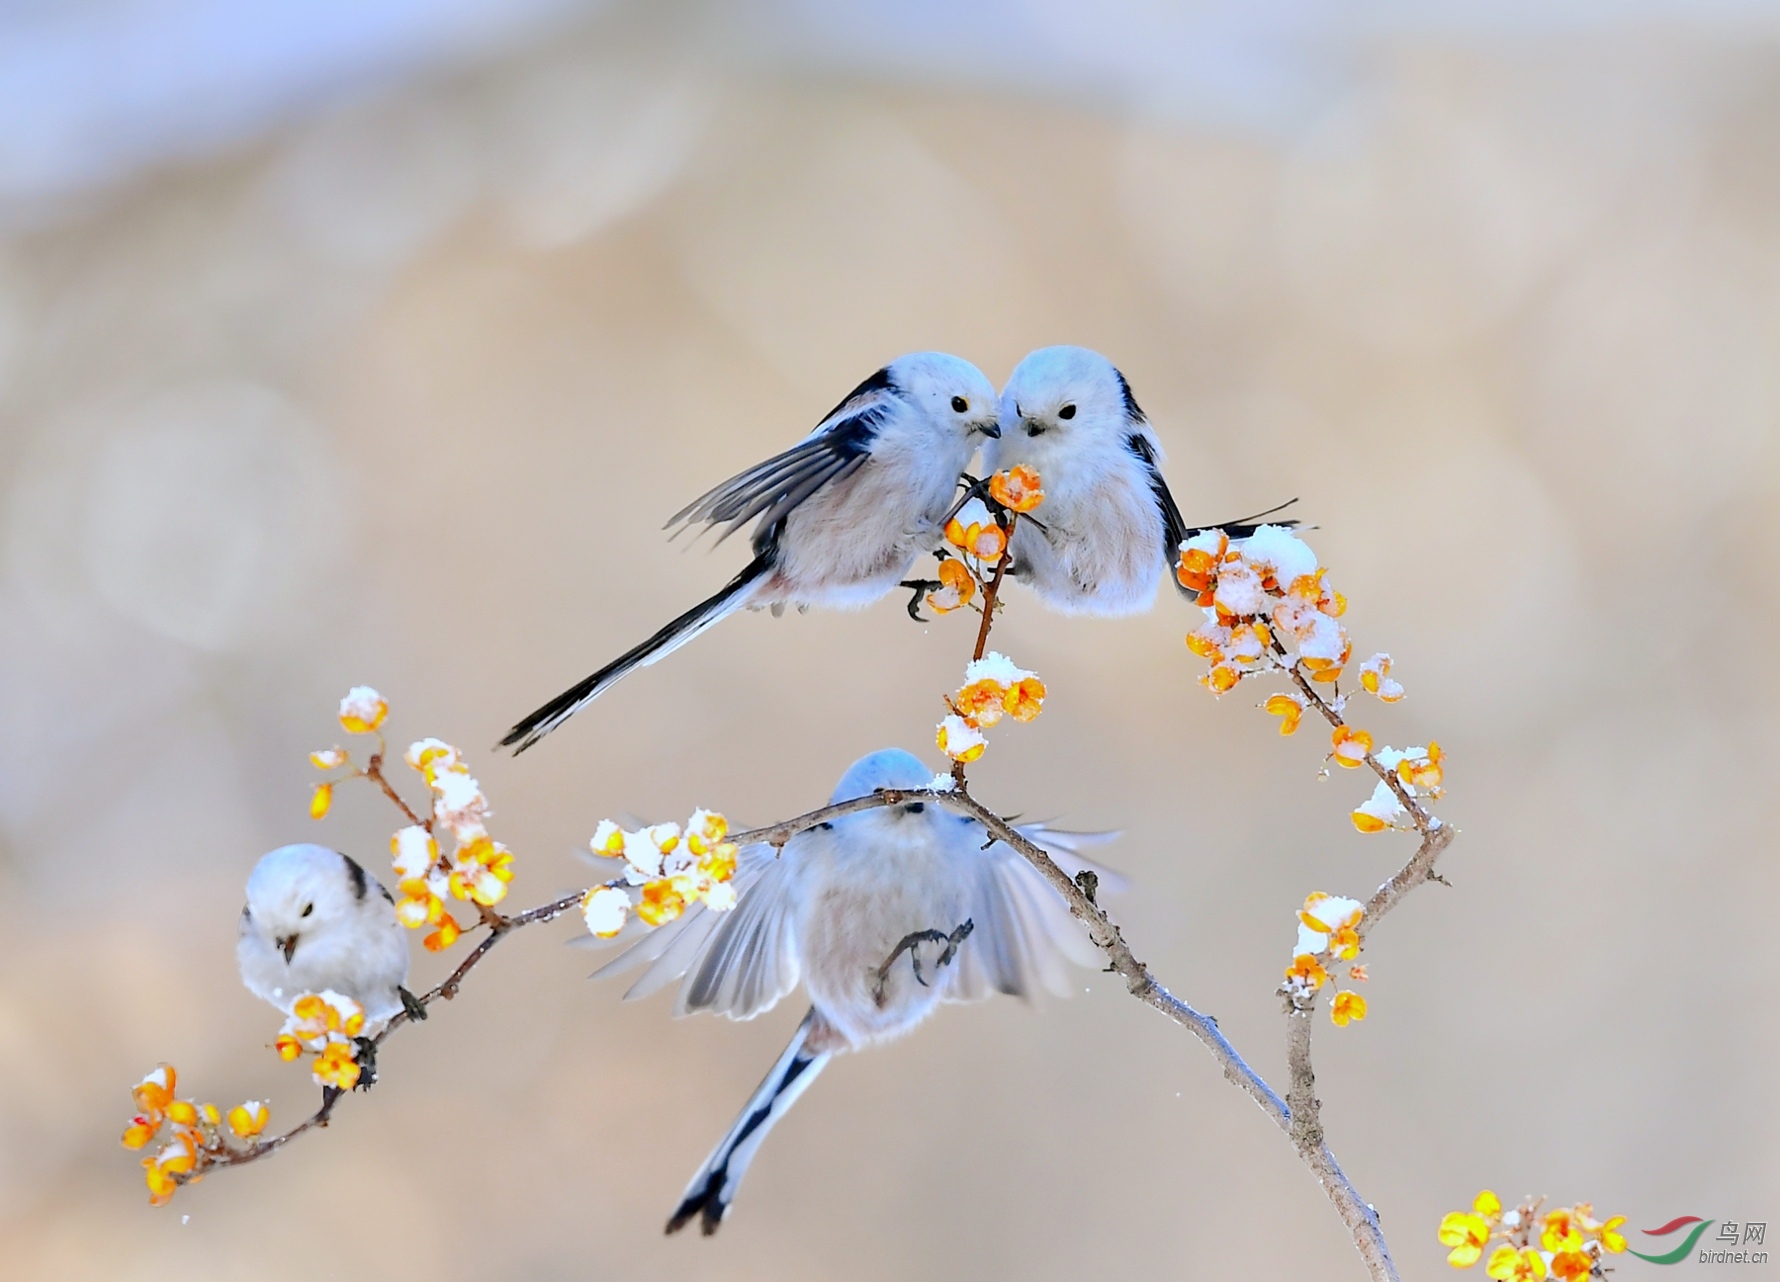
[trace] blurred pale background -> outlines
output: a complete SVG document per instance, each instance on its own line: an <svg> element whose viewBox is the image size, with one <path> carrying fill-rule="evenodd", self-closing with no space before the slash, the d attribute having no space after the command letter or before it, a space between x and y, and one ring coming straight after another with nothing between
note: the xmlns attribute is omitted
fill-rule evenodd
<svg viewBox="0 0 1780 1282"><path fill-rule="evenodd" d="M509 940L453 1006L390 1043L382 1086L270 1163L212 1178L155 1212L118 1137L133 1080L165 1058L204 1099L270 1098L276 1122L308 1110L313 1088L265 1049L278 1022L233 976L234 919L253 858L291 839L336 843L383 873L390 809L361 788L312 825L305 751L340 739L331 708L353 682L385 691L397 741L434 733L468 748L519 863L513 904L538 902L586 877L573 853L602 816L679 817L697 803L760 822L817 804L856 754L894 742L925 753L969 623L910 624L896 600L857 616L743 617L637 677L518 762L486 751L513 720L727 578L742 549L680 551L658 529L688 497L795 439L858 378L905 349L953 349L1001 380L1029 347L1079 341L1112 355L1157 423L1188 516L1217 520L1300 494L1362 650L1391 649L1411 699L1364 715L1381 738L1448 748L1453 888L1422 890L1374 938L1368 1022L1317 1034L1330 1137L1414 1277L1445 1274L1434 1223L1481 1187L1590 1200L1645 1227L1678 1215L1779 1220L1773 1014L1776 419L1780 397L1780 10L1771 4L1495 5L880 3L93 3L0 10L0 1235L7 1278L439 1278L1354 1277L1360 1270L1329 1207L1275 1130L1192 1042L1093 974L1073 1000L951 1008L907 1042L836 1064L771 1140L718 1240L662 1239L661 1220L802 1011L796 999L752 1024L669 1020L666 1000L623 1006L556 926ZM1359 780L1316 781L1319 734L1281 741L1247 695L1212 701L1181 641L1190 619L1169 597L1136 620L1059 622L1018 598L997 638L1053 690L1039 722L999 734L976 776L992 804L1126 833L1108 856L1139 884L1116 908L1140 954L1277 1079L1282 1056L1276 985L1304 892L1368 892L1409 850L1350 830Z"/></svg>

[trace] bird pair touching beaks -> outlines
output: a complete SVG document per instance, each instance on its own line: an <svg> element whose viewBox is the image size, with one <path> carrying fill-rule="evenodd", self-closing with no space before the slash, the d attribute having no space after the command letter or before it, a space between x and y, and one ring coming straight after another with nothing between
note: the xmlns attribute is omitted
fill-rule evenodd
<svg viewBox="0 0 1780 1282"><path fill-rule="evenodd" d="M753 560L723 589L517 723L501 742L521 753L636 668L654 663L739 608L863 608L905 583L920 556L940 547L964 472L982 445L985 474L1024 465L1039 472L1045 493L1042 518L1017 523L1009 546L1010 574L1051 607L1067 614L1124 615L1149 608L1181 542L1199 530L1187 526L1161 474L1161 446L1123 375L1105 357L1081 347L1059 346L1034 351L1017 366L1000 396L977 367L950 354L926 352L899 357L857 386L798 445L726 481L673 516L669 526L723 526L723 538L754 518ZM1252 532L1252 525L1220 525L1235 538Z"/></svg>
<svg viewBox="0 0 1780 1282"><path fill-rule="evenodd" d="M943 1002L972 1001L997 992L1026 997L1041 987L1061 995L1069 988L1065 961L1091 968L1100 956L1057 892L1014 849L988 839L981 823L928 803L916 801L849 814L799 833L779 849L761 843L738 851L736 907L718 914L699 904L640 939L595 974L599 977L643 970L625 998L641 998L681 980L676 1015L705 1010L742 1020L764 1013L802 982L811 1004L792 1041L688 1186L666 1229L671 1233L697 1218L706 1234L716 1232L763 1137L835 1055L906 1034ZM285 846L263 857L249 879L236 952L245 986L287 1014L304 992L333 992L363 1006L367 1040L414 1000L405 991L409 952L389 894L350 857L314 844ZM933 775L910 753L890 748L868 755L850 767L831 796L838 803L885 789L924 790ZM1108 838L1030 825L1019 828L1072 876L1092 868L1102 889L1117 889L1118 876L1081 857L1079 848Z"/></svg>

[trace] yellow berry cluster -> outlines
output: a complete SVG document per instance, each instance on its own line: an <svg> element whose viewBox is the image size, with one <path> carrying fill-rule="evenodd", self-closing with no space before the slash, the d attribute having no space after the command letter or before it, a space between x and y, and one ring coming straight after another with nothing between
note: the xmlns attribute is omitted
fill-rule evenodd
<svg viewBox="0 0 1780 1282"><path fill-rule="evenodd" d="M239 1139L251 1140L262 1132L270 1115L261 1101L247 1101L229 1110L225 1120L214 1105L175 1098L177 1073L170 1064L162 1064L131 1089L137 1111L120 1139L126 1149L141 1150L161 1138L162 1146L141 1161L152 1205L161 1206L170 1200L180 1184L199 1180L209 1159L228 1150L230 1143L223 1129Z"/></svg>
<svg viewBox="0 0 1780 1282"><path fill-rule="evenodd" d="M699 808L683 826L670 822L627 831L609 820L601 822L589 844L595 856L624 860L625 872L611 882L590 889L583 900L583 915L590 932L601 939L617 936L632 910L650 928L672 921L694 903L702 903L713 912L733 909L737 896L732 880L737 868L737 846L727 840L728 824L723 815ZM634 903L628 888L640 888Z"/></svg>
<svg viewBox="0 0 1780 1282"><path fill-rule="evenodd" d="M1567 1282L1600 1275L1604 1256L1627 1251L1627 1242L1620 1230L1627 1217L1617 1215L1603 1222L1594 1219L1592 1204L1583 1203L1541 1212L1544 1199L1527 1198L1513 1210L1505 1210L1495 1192L1484 1190L1477 1195L1471 1210L1447 1213L1436 1230L1439 1243L1450 1248L1447 1262L1456 1268L1470 1268L1481 1259L1492 1241L1499 1243L1489 1253L1484 1272L1497 1282L1535 1282L1548 1276Z"/></svg>

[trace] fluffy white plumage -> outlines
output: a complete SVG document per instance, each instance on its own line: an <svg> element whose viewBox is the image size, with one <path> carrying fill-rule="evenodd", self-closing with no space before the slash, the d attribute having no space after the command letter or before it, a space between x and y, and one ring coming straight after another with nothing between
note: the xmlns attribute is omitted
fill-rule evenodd
<svg viewBox="0 0 1780 1282"><path fill-rule="evenodd" d="M985 447L985 470L995 473L1022 464L1039 471L1046 497L1034 520L1019 522L1011 542L1013 577L1031 587L1049 607L1071 615L1125 615L1149 609L1186 529L1160 471L1162 449L1122 374L1104 357L1083 347L1059 346L1035 350L1019 363L1001 394L1001 436Z"/></svg>
<svg viewBox="0 0 1780 1282"><path fill-rule="evenodd" d="M606 976L647 968L625 996L639 998L682 979L675 1013L707 1010L742 1020L766 1011L802 982L812 1006L791 1044L692 1182L669 1225L670 1233L698 1215L707 1234L716 1230L761 1139L833 1055L906 1034L943 1002L971 1001L998 991L1024 997L1041 987L1064 994L1070 987L1066 962L1097 966L1100 956L1061 898L1023 858L1002 844L985 849L981 825L930 803L919 802L849 815L795 836L780 853L761 845L739 852L737 907L721 915L698 908L644 938L596 974ZM908 752L884 749L853 764L833 793L834 802L861 796L879 788L926 788L933 774ZM948 967L935 968L943 943L921 943L924 984L905 953L879 988L876 973L904 937L928 929L949 935L968 920L973 926ZM1076 853L1079 846L1107 838L1029 825L1019 830L1040 842L1071 875L1090 864Z"/></svg>
<svg viewBox="0 0 1780 1282"><path fill-rule="evenodd" d="M242 979L248 990L288 1014L297 996L329 989L353 998L365 1009L366 1035L374 1035L403 1005L400 992L410 963L405 929L397 921L389 892L357 863L342 853L304 842L279 848L260 858L247 882L247 901L239 921L237 957Z"/></svg>
<svg viewBox="0 0 1780 1282"><path fill-rule="evenodd" d="M730 479L681 510L668 524L722 526L725 536L752 520L754 560L722 590L516 724L501 743L522 752L637 667L652 664L740 608L864 608L907 579L918 556L938 546L959 479L982 438L999 432L999 408L993 386L973 364L945 353L924 352L902 356L861 383L798 445Z"/></svg>

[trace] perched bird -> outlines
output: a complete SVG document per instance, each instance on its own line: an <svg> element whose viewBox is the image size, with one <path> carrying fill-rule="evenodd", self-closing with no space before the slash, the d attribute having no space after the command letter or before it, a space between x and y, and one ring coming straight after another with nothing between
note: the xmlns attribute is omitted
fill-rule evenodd
<svg viewBox="0 0 1780 1282"><path fill-rule="evenodd" d="M786 606L855 609L871 604L904 581L919 554L938 546L960 477L976 450L979 438L998 435L999 412L993 387L974 365L945 353L925 352L902 356L863 381L798 445L724 482L672 517L668 526L724 526L724 538L755 517L752 561L723 589L519 722L501 742L523 752L635 668L654 663L737 609L769 607L780 614Z"/></svg>
<svg viewBox="0 0 1780 1282"><path fill-rule="evenodd" d="M943 1001L971 1001L998 991L1024 997L1041 985L1061 994L1069 989L1065 959L1086 967L1099 964L1100 955L1056 891L1017 853L1000 843L987 847L981 824L927 802L915 801L838 818L794 836L779 852L763 844L739 852L736 907L721 915L699 907L645 937L595 974L599 977L647 967L626 998L645 996L683 977L675 1013L706 1010L743 1020L769 1009L802 981L812 1005L787 1048L693 1179L666 1227L672 1234L697 1216L705 1234L716 1232L763 1137L834 1056L908 1033ZM832 795L836 803L884 788L924 788L933 776L907 751L888 749L863 757L847 771ZM1044 846L1070 875L1090 866L1075 848L1111 836L1064 833L1033 824L1019 830ZM1100 884L1116 889L1111 873Z"/></svg>
<svg viewBox="0 0 1780 1282"><path fill-rule="evenodd" d="M390 893L350 857L318 845L303 843L277 848L261 858L248 878L246 903L239 920L237 958L243 982L251 992L288 1014L299 995L330 990L355 999L364 1008L366 1036L374 1035L399 1011L419 1009L404 986L410 964L406 932L397 920Z"/></svg>
<svg viewBox="0 0 1780 1282"><path fill-rule="evenodd" d="M1105 357L1082 347L1056 346L1033 351L1018 364L1001 394L1001 435L985 448L985 471L993 473L1024 464L1040 473L1045 497L1041 511L1019 521L1010 540L1012 577L1030 586L1049 607L1070 615L1126 615L1150 609L1163 575L1170 577L1179 544L1201 530L1188 527L1160 471L1163 450L1124 377ZM1254 533L1252 524L1232 523L1219 526L1236 539Z"/></svg>

